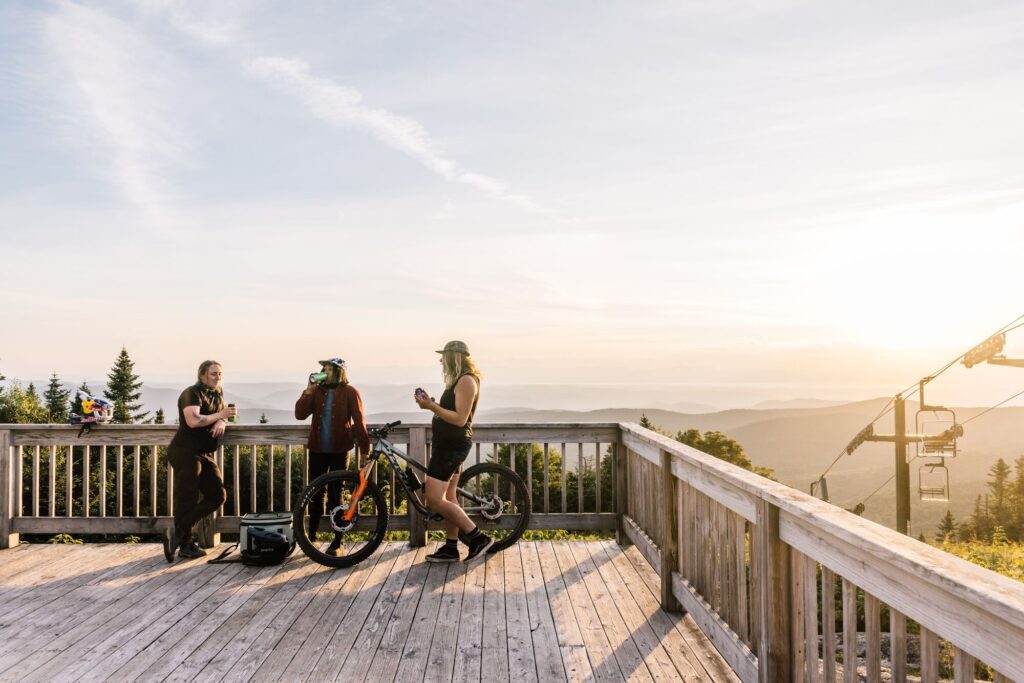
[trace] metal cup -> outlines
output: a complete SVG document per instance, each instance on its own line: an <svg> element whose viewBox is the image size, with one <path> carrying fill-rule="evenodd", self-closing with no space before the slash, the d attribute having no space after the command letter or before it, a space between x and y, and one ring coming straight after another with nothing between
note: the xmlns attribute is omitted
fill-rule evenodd
<svg viewBox="0 0 1024 683"><path fill-rule="evenodd" d="M237 423L238 421L238 417L237 412L236 414L230 417L229 417L228 421L232 423ZM229 403L227 408L234 408L236 407L234 403Z"/></svg>
<svg viewBox="0 0 1024 683"><path fill-rule="evenodd" d="M327 372L316 372L310 374L309 379L310 383L318 384L323 382L327 380L328 376Z"/></svg>

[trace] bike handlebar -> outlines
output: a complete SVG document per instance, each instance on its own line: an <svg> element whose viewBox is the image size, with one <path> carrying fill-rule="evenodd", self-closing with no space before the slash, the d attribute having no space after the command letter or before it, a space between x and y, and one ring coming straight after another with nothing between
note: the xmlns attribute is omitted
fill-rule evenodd
<svg viewBox="0 0 1024 683"><path fill-rule="evenodd" d="M402 424L401 419L393 422L385 424L380 427L368 430L370 435L375 438L380 437L386 437L391 430Z"/></svg>

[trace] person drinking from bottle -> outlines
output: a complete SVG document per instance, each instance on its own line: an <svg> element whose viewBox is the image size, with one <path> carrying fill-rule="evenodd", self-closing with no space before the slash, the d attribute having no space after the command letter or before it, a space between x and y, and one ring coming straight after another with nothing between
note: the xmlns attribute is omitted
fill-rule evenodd
<svg viewBox="0 0 1024 683"><path fill-rule="evenodd" d="M468 547L467 562L483 557L485 552L493 543L493 539L478 529L457 502L456 490L462 465L469 453L472 445L472 424L479 397L481 374L471 358L468 347L461 341L450 341L439 352L445 389L438 403L421 389L416 390L414 397L419 408L433 412L432 427L431 460L428 464L425 488L427 506L445 519L446 543L436 552L426 557L430 562L453 562L459 560L458 544L460 540Z"/></svg>
<svg viewBox="0 0 1024 683"><path fill-rule="evenodd" d="M311 374L306 388L295 403L295 418L301 421L313 415L307 443L309 476L310 481L330 471L349 469L349 452L357 441L360 455L367 456L370 452L370 444L364 416L362 400L358 390L349 383L345 361L338 357L320 361L322 372ZM328 487L328 492L308 504L309 538L315 541L324 510L325 498L330 511L340 504L339 488L336 484ZM341 537L336 532L325 553L336 557L340 553Z"/></svg>
<svg viewBox="0 0 1024 683"><path fill-rule="evenodd" d="M214 457L220 438L224 433L227 420L236 416L238 411L232 406L225 407L221 385L223 374L221 363L208 359L199 365L197 376L198 382L183 391L178 400L178 428L167 450L168 462L173 466L174 500L174 527L167 530L164 542L164 552L167 562L173 562L176 550L181 558L198 558L206 554L198 545L192 535L192 529L196 523L222 506L227 497L221 472Z"/></svg>

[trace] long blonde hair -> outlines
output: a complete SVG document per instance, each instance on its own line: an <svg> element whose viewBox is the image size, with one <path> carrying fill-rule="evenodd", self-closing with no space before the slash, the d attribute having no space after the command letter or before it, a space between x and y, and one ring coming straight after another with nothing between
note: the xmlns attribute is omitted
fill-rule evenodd
<svg viewBox="0 0 1024 683"><path fill-rule="evenodd" d="M476 378L478 382L482 378L482 374L479 370L470 356L461 352L455 351L445 351L442 355L442 372L446 388L453 388L457 380L464 374L469 374Z"/></svg>

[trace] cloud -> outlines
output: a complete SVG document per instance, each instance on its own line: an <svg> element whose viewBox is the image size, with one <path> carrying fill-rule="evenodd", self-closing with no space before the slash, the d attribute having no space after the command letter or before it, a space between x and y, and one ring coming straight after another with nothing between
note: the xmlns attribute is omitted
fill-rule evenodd
<svg viewBox="0 0 1024 683"><path fill-rule="evenodd" d="M418 122L410 118L364 104L362 93L357 90L312 74L308 63L299 58L261 57L250 60L245 64L248 72L277 90L297 98L319 119L334 126L365 129L383 143L411 157L431 171L449 181L467 184L492 197L532 209L539 208L530 198L509 192L505 186L494 178L462 168L457 162L442 155L437 149L428 131Z"/></svg>
<svg viewBox="0 0 1024 683"><path fill-rule="evenodd" d="M65 85L58 85L54 90L67 102L72 135L76 142L88 147L99 147L109 153L109 177L120 193L155 221L166 222L169 217L169 205L175 191L168 177L170 170L188 161L190 145L184 132L173 120L171 103L167 100L168 74L174 70L169 60L130 26L101 12L69 2L63 2L43 20L46 46Z"/></svg>

